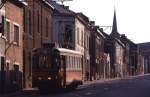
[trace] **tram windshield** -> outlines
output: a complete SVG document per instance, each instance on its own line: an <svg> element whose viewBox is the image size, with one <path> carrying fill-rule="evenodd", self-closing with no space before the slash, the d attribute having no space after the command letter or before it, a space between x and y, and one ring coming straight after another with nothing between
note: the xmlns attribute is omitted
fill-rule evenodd
<svg viewBox="0 0 150 97"><path fill-rule="evenodd" d="M50 69L48 70L52 69L60 67L59 66L59 54L55 51L47 49L40 49L40 51L35 53L32 58L34 59L32 59L33 63L32 61L33 65L32 63L33 69Z"/></svg>

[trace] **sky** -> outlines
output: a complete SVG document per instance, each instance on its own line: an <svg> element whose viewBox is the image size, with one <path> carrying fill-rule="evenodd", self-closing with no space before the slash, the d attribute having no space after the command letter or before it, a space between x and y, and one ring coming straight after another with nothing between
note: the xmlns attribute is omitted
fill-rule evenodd
<svg viewBox="0 0 150 97"><path fill-rule="evenodd" d="M103 26L112 26L114 12L114 8L116 11L117 23L118 27L118 31L120 34L124 34L132 41L136 43L150 42L150 5L150 0L74 0L72 1L64 2L64 5L66 5L70 7L70 9L76 12L81 12L88 16L90 20L95 21L96 25ZM103 28L105 29L103 30L109 34L111 31L111 29L109 28Z"/></svg>

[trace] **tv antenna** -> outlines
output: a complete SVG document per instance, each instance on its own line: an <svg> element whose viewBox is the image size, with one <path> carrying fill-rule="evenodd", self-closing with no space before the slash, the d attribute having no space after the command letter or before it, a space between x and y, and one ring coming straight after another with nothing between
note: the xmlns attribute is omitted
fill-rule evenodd
<svg viewBox="0 0 150 97"><path fill-rule="evenodd" d="M0 3L0 10L2 8L7 1L8 0L1 0Z"/></svg>
<svg viewBox="0 0 150 97"><path fill-rule="evenodd" d="M69 1L74 1L72 0L51 0L53 1L60 2L63 6L64 2Z"/></svg>

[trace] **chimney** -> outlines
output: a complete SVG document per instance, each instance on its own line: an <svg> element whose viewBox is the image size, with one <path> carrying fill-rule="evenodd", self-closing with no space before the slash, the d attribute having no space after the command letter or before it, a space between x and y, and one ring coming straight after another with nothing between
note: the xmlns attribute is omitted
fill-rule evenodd
<svg viewBox="0 0 150 97"><path fill-rule="evenodd" d="M98 28L99 30L99 26L95 26L97 30Z"/></svg>
<svg viewBox="0 0 150 97"><path fill-rule="evenodd" d="M65 6L64 5L65 9L69 9L69 6Z"/></svg>
<svg viewBox="0 0 150 97"><path fill-rule="evenodd" d="M121 37L125 37L126 38L125 34L122 34Z"/></svg>
<svg viewBox="0 0 150 97"><path fill-rule="evenodd" d="M98 29L102 32L104 32L103 28Z"/></svg>
<svg viewBox="0 0 150 97"><path fill-rule="evenodd" d="M63 5L59 5L64 8L66 6Z"/></svg>
<svg viewBox="0 0 150 97"><path fill-rule="evenodd" d="M90 23L93 27L95 25L95 21L90 21Z"/></svg>

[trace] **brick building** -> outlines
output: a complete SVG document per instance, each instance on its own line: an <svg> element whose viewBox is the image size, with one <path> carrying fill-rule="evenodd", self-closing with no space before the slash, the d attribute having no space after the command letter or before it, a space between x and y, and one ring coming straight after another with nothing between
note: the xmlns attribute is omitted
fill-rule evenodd
<svg viewBox="0 0 150 97"><path fill-rule="evenodd" d="M90 76L90 58L89 49L89 45L90 31L89 18L82 13L77 13L76 16L76 23L77 21L76 26L76 45L75 43L76 47L76 50L78 50L83 53L84 56L83 59L84 57L83 62L83 80L89 80ZM80 26L79 24L80 22Z"/></svg>
<svg viewBox="0 0 150 97"><path fill-rule="evenodd" d="M90 72L89 61L90 63L89 54L89 37L90 33L88 22L89 24L89 21L87 17L84 14L80 13L76 13L70 10L68 6L66 6L58 4L57 3L50 0L48 2L54 6L53 19L53 41L58 47L63 48L71 49L80 52L83 56L83 68L82 66L83 72L83 80L85 80L85 73L87 70L88 68L88 72ZM70 72L70 74L72 74L78 71L73 71L75 72ZM86 52L85 50L86 48Z"/></svg>
<svg viewBox="0 0 150 97"><path fill-rule="evenodd" d="M3 52L4 57L0 59L3 59L3 61L1 65L1 67L3 67L1 71L2 71L1 74L2 74L1 79L2 84L1 84L3 92L8 92L15 91L21 89L22 89L22 84L23 76L22 78L23 70L23 59L22 55L23 49L23 32L24 34L23 26L24 28L23 21L23 8L26 4L19 1L8 0L4 5L2 9L4 11L3 18L4 16L3 23L2 32L4 36L3 48L4 54ZM14 14L15 12L15 16Z"/></svg>
<svg viewBox="0 0 150 97"><path fill-rule="evenodd" d="M144 58L144 71L143 69L144 73L150 73L150 42L145 42L147 43L141 43L137 44L140 50L141 50L141 54Z"/></svg>
<svg viewBox="0 0 150 97"><path fill-rule="evenodd" d="M70 49L74 50L75 48L75 13L73 11L69 10L69 7L67 6L61 5L51 0L48 0L49 4L51 4L54 8L52 17L53 19L53 31L52 29L53 35L53 41L58 47Z"/></svg>
<svg viewBox="0 0 150 97"><path fill-rule="evenodd" d="M42 47L43 43L48 43L52 42L52 20L53 6L50 5L47 1L43 0L29 0L31 1L25 0L28 4L24 11L25 13L24 18L24 22L25 26L24 29L25 31L23 41L23 57L24 63L23 61L24 67L24 81L23 81L25 89L26 88L31 88L32 86L32 70L35 68L32 68L32 61L31 59L32 55L32 51L36 48Z"/></svg>
<svg viewBox="0 0 150 97"><path fill-rule="evenodd" d="M90 43L89 51L90 55L90 79L92 80L101 79L99 78L104 78L104 58L103 60L104 52L104 41L105 37L102 32L100 28L97 26L95 26L95 22L91 21L90 24L91 24L90 35L90 41L89 39Z"/></svg>
<svg viewBox="0 0 150 97"><path fill-rule="evenodd" d="M126 72L125 70L126 75L131 75L129 76L137 74L138 65L142 65L142 61L141 63L142 59L142 57L139 51L139 49L137 45L133 42L130 40L123 34L122 36L121 34L121 41L124 43L125 47L125 52L124 59L125 57L124 63L126 67L125 66L126 70Z"/></svg>
<svg viewBox="0 0 150 97"><path fill-rule="evenodd" d="M125 67L124 64L125 66L124 61L124 56L125 46L121 40L120 38L120 34L118 32L117 26L116 13L114 12L113 24L112 29L112 31L109 37L108 34L106 38L105 48L105 52L110 54L110 65L111 71L110 69L111 75L111 77L123 77L124 75L125 68L123 67Z"/></svg>

